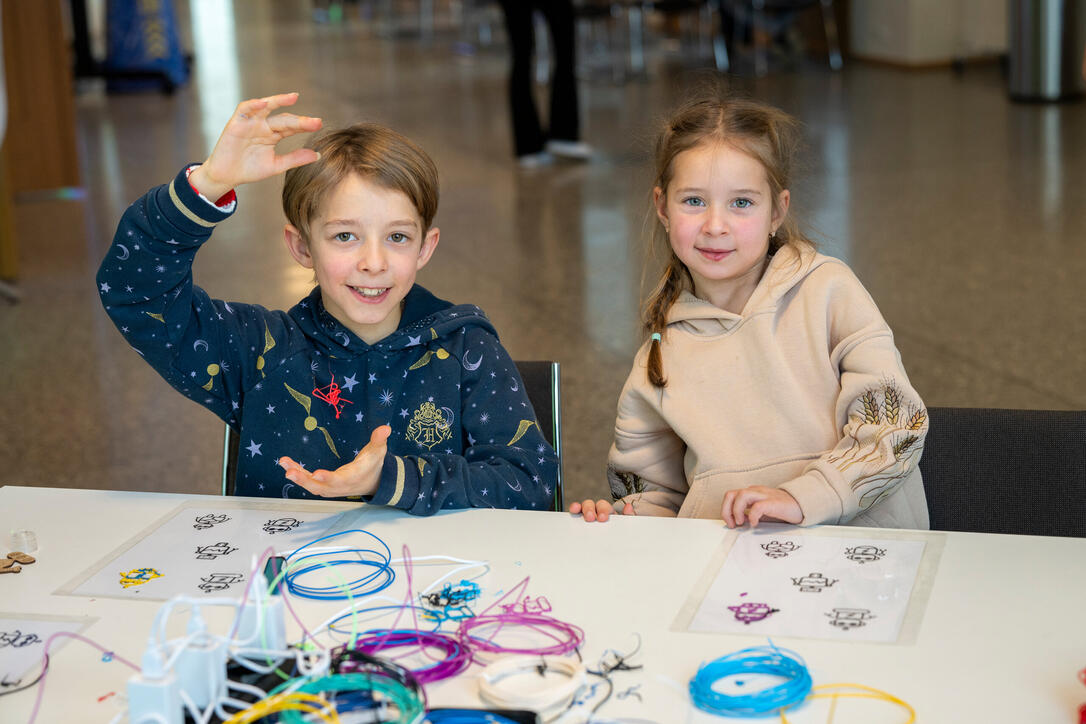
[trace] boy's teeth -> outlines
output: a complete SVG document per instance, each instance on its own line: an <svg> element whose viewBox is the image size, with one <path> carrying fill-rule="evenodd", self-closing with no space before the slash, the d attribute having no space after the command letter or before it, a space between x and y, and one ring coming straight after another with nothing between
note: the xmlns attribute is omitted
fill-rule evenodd
<svg viewBox="0 0 1086 724"><path fill-rule="evenodd" d="M355 289L364 296L374 297L378 296L386 291L386 288L370 288L356 287Z"/></svg>

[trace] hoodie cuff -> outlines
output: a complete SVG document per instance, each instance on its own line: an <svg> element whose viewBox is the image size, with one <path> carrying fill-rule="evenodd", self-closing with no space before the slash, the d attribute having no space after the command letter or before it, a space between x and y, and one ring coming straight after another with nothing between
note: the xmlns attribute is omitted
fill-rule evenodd
<svg viewBox="0 0 1086 724"><path fill-rule="evenodd" d="M815 471L809 471L800 476L779 486L794 497L804 514L800 526L810 526L824 524L839 524L843 514L842 502L836 491L822 475Z"/></svg>
<svg viewBox="0 0 1086 724"><path fill-rule="evenodd" d="M206 236L219 223L231 216L236 207L236 203L224 208L219 208L199 194L188 182L188 171L195 165L190 165L180 171L176 177L167 185L156 189L156 202L164 217L180 231L196 236Z"/></svg>
<svg viewBox="0 0 1086 724"><path fill-rule="evenodd" d="M381 472L377 491L369 502L373 504L408 509L414 505L418 494L419 486L419 479L413 465L409 465L407 460L402 457L386 453Z"/></svg>

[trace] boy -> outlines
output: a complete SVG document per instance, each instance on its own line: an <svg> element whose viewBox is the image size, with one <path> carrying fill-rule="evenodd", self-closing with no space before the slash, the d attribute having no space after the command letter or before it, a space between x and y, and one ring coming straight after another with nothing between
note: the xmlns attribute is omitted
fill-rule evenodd
<svg viewBox="0 0 1086 724"><path fill-rule="evenodd" d="M411 141L386 128L364 123L317 137L309 147L278 156L274 146L285 137L321 129L321 119L271 111L297 102L297 93L241 102L206 162L186 168L168 185L153 189L125 212L97 278L105 309L130 344L176 389L213 411L241 433L236 489L238 495L297 497L356 497L426 516L442 508L489 507L549 509L557 473L557 457L541 434L515 367L480 308L441 301L414 282L417 271L429 261L439 241L439 229L430 226L438 204L437 170L430 158ZM285 242L294 260L314 271L318 287L288 312L214 300L192 282L191 266L197 249L236 208L235 187L284 173Z"/></svg>

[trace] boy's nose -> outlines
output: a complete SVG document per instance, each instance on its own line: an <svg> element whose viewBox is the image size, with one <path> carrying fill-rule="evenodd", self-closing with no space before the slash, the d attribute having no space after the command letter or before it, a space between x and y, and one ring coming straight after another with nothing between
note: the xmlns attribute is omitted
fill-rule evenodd
<svg viewBox="0 0 1086 724"><path fill-rule="evenodd" d="M387 257L383 245L376 241L372 241L365 244L358 265L359 270L375 273L383 272L387 267Z"/></svg>

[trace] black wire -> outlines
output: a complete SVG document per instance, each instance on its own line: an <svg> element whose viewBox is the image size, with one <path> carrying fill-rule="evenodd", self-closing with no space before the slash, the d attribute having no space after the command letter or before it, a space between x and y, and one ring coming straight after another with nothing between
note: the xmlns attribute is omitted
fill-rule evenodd
<svg viewBox="0 0 1086 724"><path fill-rule="evenodd" d="M30 688L39 683L48 669L49 665L49 659L48 654L44 654L44 662L41 671L35 679L27 684L11 689L0 689L0 696L16 693Z"/></svg>

